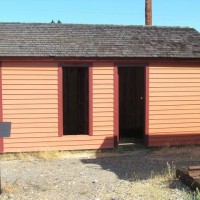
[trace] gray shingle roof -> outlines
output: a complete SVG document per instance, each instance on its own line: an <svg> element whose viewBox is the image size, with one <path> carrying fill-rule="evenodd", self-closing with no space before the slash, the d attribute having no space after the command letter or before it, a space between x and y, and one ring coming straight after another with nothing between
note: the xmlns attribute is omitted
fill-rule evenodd
<svg viewBox="0 0 200 200"><path fill-rule="evenodd" d="M145 57L154 58L200 58L200 33L191 28L148 26L133 26L111 25L103 25L57 24L21 23L0 23L0 56L28 56L47 57L51 56L60 57L117 57L126 58L124 57L137 58Z"/></svg>

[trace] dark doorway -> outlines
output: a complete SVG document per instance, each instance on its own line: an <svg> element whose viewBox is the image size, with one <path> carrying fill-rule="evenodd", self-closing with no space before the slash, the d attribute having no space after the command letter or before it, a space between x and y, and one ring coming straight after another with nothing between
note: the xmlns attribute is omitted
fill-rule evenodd
<svg viewBox="0 0 200 200"><path fill-rule="evenodd" d="M86 134L88 134L88 109L89 105L88 88L88 68L84 67L63 67L63 129L64 135Z"/></svg>
<svg viewBox="0 0 200 200"><path fill-rule="evenodd" d="M119 67L119 135L120 139L129 138L143 138L144 133L145 121L145 105L144 101L145 91L145 67Z"/></svg>

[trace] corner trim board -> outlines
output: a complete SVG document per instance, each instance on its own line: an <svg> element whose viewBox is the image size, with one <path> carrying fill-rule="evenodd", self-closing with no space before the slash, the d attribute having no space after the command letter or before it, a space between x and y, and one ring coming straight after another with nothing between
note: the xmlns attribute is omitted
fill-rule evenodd
<svg viewBox="0 0 200 200"><path fill-rule="evenodd" d="M2 64L0 61L0 120L2 123L3 119L3 112L2 97ZM4 151L4 145L3 138L0 138L0 153L3 153Z"/></svg>

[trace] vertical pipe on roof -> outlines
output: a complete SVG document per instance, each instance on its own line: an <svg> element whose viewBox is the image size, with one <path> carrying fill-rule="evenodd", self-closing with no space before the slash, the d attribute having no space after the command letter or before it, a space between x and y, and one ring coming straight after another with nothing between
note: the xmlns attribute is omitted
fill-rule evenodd
<svg viewBox="0 0 200 200"><path fill-rule="evenodd" d="M151 26L152 24L152 0L145 0L145 25Z"/></svg>

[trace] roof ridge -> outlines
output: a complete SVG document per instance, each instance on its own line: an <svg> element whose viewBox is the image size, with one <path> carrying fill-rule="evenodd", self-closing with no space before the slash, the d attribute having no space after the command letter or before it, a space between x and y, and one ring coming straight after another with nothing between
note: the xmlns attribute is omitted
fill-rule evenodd
<svg viewBox="0 0 200 200"><path fill-rule="evenodd" d="M101 26L118 27L130 27L147 28L171 28L188 29L194 29L193 27L185 26L175 26L169 25L171 26L159 25L154 25L150 26L146 25L142 25L126 24L92 24L70 23L55 23L39 22L0 22L0 24L11 24L32 25L47 25L64 26L68 26L66 25L73 26Z"/></svg>

